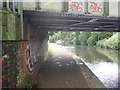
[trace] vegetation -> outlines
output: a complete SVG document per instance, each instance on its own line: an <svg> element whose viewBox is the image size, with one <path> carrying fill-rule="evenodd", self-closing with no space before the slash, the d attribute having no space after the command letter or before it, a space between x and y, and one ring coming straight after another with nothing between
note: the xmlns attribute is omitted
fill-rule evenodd
<svg viewBox="0 0 120 90"><path fill-rule="evenodd" d="M108 32L49 32L49 42L55 43L57 40L61 40L64 46L65 45L71 45L75 44L78 45L82 45L95 46L108 48L115 49L120 49L119 46L120 48L120 39L118 39L118 34L120 33L116 32L118 33Z"/></svg>
<svg viewBox="0 0 120 90"><path fill-rule="evenodd" d="M21 49L22 53L19 53L18 56L20 61L19 64L19 69L18 67L19 72L17 76L17 79L16 88L26 88L30 90L32 87L32 83L29 79L29 77L28 72L27 72L25 67L24 64L24 60L27 59L26 55L25 57L23 53L25 53L25 51L24 49L27 48L23 46L23 51L24 50L23 52Z"/></svg>
<svg viewBox="0 0 120 90"><path fill-rule="evenodd" d="M115 50L112 50L112 51L108 49L109 50L105 50L101 48L97 48L97 51L108 58L113 62L117 62L118 64L120 56L118 55L119 51Z"/></svg>
<svg viewBox="0 0 120 90"><path fill-rule="evenodd" d="M49 41L48 44L48 55L50 56L52 54L52 50L49 44Z"/></svg>
<svg viewBox="0 0 120 90"><path fill-rule="evenodd" d="M73 44L74 42L74 38L75 32L50 32L49 41L54 43L55 42L58 40L61 40L62 41L64 45Z"/></svg>
<svg viewBox="0 0 120 90"><path fill-rule="evenodd" d="M97 46L108 48L116 49L120 49L120 38L118 38L118 36L120 33L117 33L115 34L111 37L108 39L104 39L97 42Z"/></svg>
<svg viewBox="0 0 120 90"><path fill-rule="evenodd" d="M3 10L2 12L2 16L3 22L2 20L3 25L7 25L3 27L3 31L2 34L3 34L2 37L3 35L3 40L15 40L16 38L16 18L15 14L12 14L8 12Z"/></svg>
<svg viewBox="0 0 120 90"><path fill-rule="evenodd" d="M26 77L27 77L27 75L25 69L22 67L19 69L19 75L17 76L17 81L18 81L17 85L16 86L17 88L32 88L32 85L31 82L29 82ZM21 65L22 66L22 65Z"/></svg>
<svg viewBox="0 0 120 90"><path fill-rule="evenodd" d="M88 44L90 45L94 45L94 47L99 40L102 40L106 38L107 39L111 37L113 33L111 32L91 32L91 34L87 41Z"/></svg>

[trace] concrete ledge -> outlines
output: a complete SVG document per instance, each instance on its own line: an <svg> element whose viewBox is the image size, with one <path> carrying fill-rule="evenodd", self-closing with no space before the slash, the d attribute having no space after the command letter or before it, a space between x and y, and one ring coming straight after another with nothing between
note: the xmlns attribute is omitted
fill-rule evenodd
<svg viewBox="0 0 120 90"><path fill-rule="evenodd" d="M97 88L95 89L99 88L98 89L103 88L106 90L108 89L104 86L104 84L97 78L99 77L95 76L95 74L88 68L84 62L80 60L81 62L82 63L83 63L80 67L82 73L86 80L88 84L91 89L93 88Z"/></svg>

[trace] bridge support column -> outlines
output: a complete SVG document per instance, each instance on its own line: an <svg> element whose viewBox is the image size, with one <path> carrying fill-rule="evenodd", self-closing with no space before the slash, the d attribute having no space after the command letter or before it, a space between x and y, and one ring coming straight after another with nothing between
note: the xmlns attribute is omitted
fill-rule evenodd
<svg viewBox="0 0 120 90"><path fill-rule="evenodd" d="M26 64L29 77L31 81L34 80L35 76L36 77L40 70L41 65L47 60L48 52L48 32L43 30L41 30L32 25L31 26L25 18L24 21L24 25L23 23L24 28L23 33L24 31L23 35L25 40L28 40L28 54L29 52L28 57L28 59Z"/></svg>

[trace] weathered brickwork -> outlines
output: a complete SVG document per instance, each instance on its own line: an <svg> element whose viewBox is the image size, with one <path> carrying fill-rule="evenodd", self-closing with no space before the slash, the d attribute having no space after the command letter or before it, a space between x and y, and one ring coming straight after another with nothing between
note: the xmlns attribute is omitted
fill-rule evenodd
<svg viewBox="0 0 120 90"><path fill-rule="evenodd" d="M1 48L0 49L0 54L2 54L0 57L0 63L2 64L2 68L0 68L2 72L0 72L0 86L2 83L2 88L22 88L27 87L28 82L32 83L39 72L40 70L41 65L47 58L47 46L48 36L47 31L37 30L36 27L33 26L28 23L28 19L27 21L24 17L23 19L23 11L21 8L21 7L15 9L15 11L14 12L12 8L3 7L0 13L0 21L1 19L0 26L0 39L2 43L0 43Z"/></svg>
<svg viewBox="0 0 120 90"><path fill-rule="evenodd" d="M41 36L37 36L38 35L36 31L36 34L32 34L30 36L30 40L22 41L10 40L2 41L2 73L3 79L2 77L3 84L3 88L10 88L21 87L25 87L27 82L33 82L38 73L39 73L40 69L41 66L44 62L47 56L47 32L41 33ZM35 36L33 35L37 35Z"/></svg>
<svg viewBox="0 0 120 90"><path fill-rule="evenodd" d="M3 88L12 88L19 87L23 87L25 86L22 86L26 84L23 82L27 82L27 80L25 80L28 74L26 69L28 56L27 49L28 41L3 41L2 44L3 48L2 46L2 57L3 55L2 64L2 73L3 85L2 83Z"/></svg>
<svg viewBox="0 0 120 90"><path fill-rule="evenodd" d="M18 45L17 47L17 42L11 41L3 41L2 44L2 54L3 58L2 63L2 71L3 81L2 85L4 89L4 87L11 88L15 87L15 86L17 82L17 78L16 77L18 73L17 63L18 64L16 61L18 57L17 56L17 51Z"/></svg>

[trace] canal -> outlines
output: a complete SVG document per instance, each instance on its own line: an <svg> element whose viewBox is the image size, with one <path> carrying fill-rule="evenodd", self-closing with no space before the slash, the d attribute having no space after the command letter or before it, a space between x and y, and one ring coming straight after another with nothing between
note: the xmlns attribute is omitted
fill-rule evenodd
<svg viewBox="0 0 120 90"><path fill-rule="evenodd" d="M106 49L93 47L83 46L78 45L74 46L65 46L63 47L73 52L77 55L81 57L82 60L90 69L100 80L107 88L118 88L118 60L120 57L119 58L118 53L120 56L120 51L116 50Z"/></svg>

